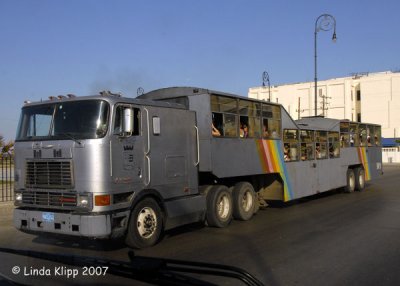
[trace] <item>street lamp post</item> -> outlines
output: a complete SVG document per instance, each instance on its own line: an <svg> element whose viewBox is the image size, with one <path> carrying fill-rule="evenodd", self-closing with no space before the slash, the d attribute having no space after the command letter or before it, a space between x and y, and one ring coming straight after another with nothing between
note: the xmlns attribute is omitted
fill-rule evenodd
<svg viewBox="0 0 400 286"><path fill-rule="evenodd" d="M271 89L269 75L267 71L264 71L262 75L263 83L263 87L265 87L265 83L267 82L269 89L269 100L268 100L270 103L271 99L271 92L270 87Z"/></svg>
<svg viewBox="0 0 400 286"><path fill-rule="evenodd" d="M315 83L315 95L314 93L315 99L315 103L314 101L315 109L315 116L317 116L317 34L320 30L325 31L333 30L332 40L335 44L336 40L336 21L334 17L332 15L328 14L321 14L316 20L315 24L314 43L315 71L315 75L314 79Z"/></svg>

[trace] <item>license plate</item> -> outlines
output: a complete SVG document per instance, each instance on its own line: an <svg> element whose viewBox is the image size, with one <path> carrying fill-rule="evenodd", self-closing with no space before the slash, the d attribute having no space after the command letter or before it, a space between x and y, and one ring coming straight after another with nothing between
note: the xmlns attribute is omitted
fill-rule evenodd
<svg viewBox="0 0 400 286"><path fill-rule="evenodd" d="M50 212L43 212L42 214L42 218L44 222L54 222L54 213Z"/></svg>

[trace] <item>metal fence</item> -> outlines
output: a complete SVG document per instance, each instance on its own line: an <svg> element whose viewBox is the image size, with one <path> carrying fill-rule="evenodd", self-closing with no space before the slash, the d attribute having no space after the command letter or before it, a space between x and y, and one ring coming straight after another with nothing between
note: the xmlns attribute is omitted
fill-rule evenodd
<svg viewBox="0 0 400 286"><path fill-rule="evenodd" d="M13 201L14 197L14 190L13 192L14 184L14 162L13 157L0 157L0 202Z"/></svg>

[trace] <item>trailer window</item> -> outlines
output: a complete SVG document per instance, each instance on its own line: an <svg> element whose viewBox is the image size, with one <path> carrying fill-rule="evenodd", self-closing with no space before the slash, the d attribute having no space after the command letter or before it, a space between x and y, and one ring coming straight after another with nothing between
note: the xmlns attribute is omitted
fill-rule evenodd
<svg viewBox="0 0 400 286"><path fill-rule="evenodd" d="M359 138L360 146L367 146L367 129L365 124L360 124L359 127L358 134Z"/></svg>
<svg viewBox="0 0 400 286"><path fill-rule="evenodd" d="M238 109L240 116L240 126L239 135L241 138L245 138L249 137L254 138L254 137L259 138L261 133L260 122L260 116L261 110L260 112L261 107L259 103L254 102L245 100L239 100L239 109Z"/></svg>
<svg viewBox="0 0 400 286"><path fill-rule="evenodd" d="M329 132L328 135L329 154L329 158L336 158L340 157L340 148L339 137L339 133L337 132Z"/></svg>
<svg viewBox="0 0 400 286"><path fill-rule="evenodd" d="M374 131L374 138L375 146L380 146L381 144L381 126L375 126Z"/></svg>
<svg viewBox="0 0 400 286"><path fill-rule="evenodd" d="M314 131L310 130L300 130L300 137L301 145L300 149L301 155L301 160L313 160L315 152L314 151Z"/></svg>
<svg viewBox="0 0 400 286"><path fill-rule="evenodd" d="M212 112L212 125L211 127L213 136L217 136L217 137L221 136L230 137L237 137L237 131L238 133L237 126L238 126L237 121L237 115L230 114L224 113L218 113L214 112L213 114Z"/></svg>
<svg viewBox="0 0 400 286"><path fill-rule="evenodd" d="M356 123L350 123L349 128L349 138L350 146L353 147L359 146L359 139L358 128L358 124Z"/></svg>
<svg viewBox="0 0 400 286"><path fill-rule="evenodd" d="M327 132L325 131L317 131L315 132L316 136L316 140L315 138L316 144L316 158L319 159L327 159L327 140L328 142Z"/></svg>
<svg viewBox="0 0 400 286"><path fill-rule="evenodd" d="M283 133L284 147L284 159L286 162L293 161L297 161L299 160L298 155L299 154L298 149L299 143L298 130L296 129L285 129Z"/></svg>
<svg viewBox="0 0 400 286"><path fill-rule="evenodd" d="M349 122L340 122L340 147L342 148L351 146L350 145L350 126Z"/></svg>
<svg viewBox="0 0 400 286"><path fill-rule="evenodd" d="M211 98L211 111L216 112L228 113L237 114L238 107L237 106L237 99L235 98L226 97L222 96L218 96L212 95Z"/></svg>
<svg viewBox="0 0 400 286"><path fill-rule="evenodd" d="M263 138L270 139L280 139L281 137L281 113L280 106L278 106L263 104L262 107L262 134Z"/></svg>
<svg viewBox="0 0 400 286"><path fill-rule="evenodd" d="M238 116L237 114L238 110L237 99L228 97L218 96L212 95L211 98L212 124L211 128L213 136L236 137L238 136ZM213 125L218 131L213 130Z"/></svg>
<svg viewBox="0 0 400 286"><path fill-rule="evenodd" d="M238 125L237 120L237 116L232 114L223 114L223 124L224 136L229 137L237 137L237 127Z"/></svg>

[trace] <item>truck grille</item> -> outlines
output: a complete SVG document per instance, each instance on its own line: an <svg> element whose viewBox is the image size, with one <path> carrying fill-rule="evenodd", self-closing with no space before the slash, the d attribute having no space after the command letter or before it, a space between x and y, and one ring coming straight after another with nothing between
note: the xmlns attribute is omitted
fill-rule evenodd
<svg viewBox="0 0 400 286"><path fill-rule="evenodd" d="M22 203L24 204L40 206L69 207L77 207L77 194L75 193L50 192L38 191L24 191L22 194Z"/></svg>
<svg viewBox="0 0 400 286"><path fill-rule="evenodd" d="M53 188L64 189L73 187L72 168L71 161L45 161L40 160L36 161L26 161L26 187L31 188L40 188L44 189Z"/></svg>

